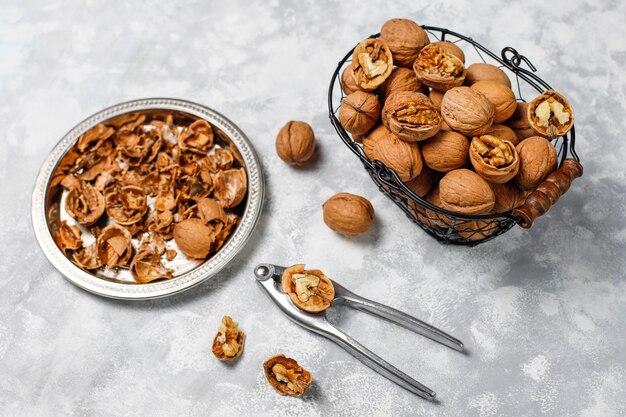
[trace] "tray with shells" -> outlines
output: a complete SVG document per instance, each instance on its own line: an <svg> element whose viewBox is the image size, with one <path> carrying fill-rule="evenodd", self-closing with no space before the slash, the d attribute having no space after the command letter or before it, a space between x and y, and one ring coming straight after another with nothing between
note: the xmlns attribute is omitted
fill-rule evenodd
<svg viewBox="0 0 626 417"><path fill-rule="evenodd" d="M37 178L32 201L32 217L36 237L45 255L67 280L91 292L112 298L145 299L167 296L189 288L213 276L231 261L250 238L261 213L263 198L263 180L260 165L252 144L236 125L212 109L187 101L171 99L144 99L119 104L101 111L83 121L65 135L46 159Z"/></svg>

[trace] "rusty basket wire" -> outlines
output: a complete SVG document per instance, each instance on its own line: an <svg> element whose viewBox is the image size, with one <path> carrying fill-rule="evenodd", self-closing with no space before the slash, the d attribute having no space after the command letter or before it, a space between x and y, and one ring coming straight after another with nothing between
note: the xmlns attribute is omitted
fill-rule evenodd
<svg viewBox="0 0 626 417"><path fill-rule="evenodd" d="M488 241L504 233L517 224L523 224L523 220L511 211L486 215L463 215L445 210L432 204L415 194L401 181L396 173L379 161L371 161L366 157L362 145L354 141L340 123L337 116L341 101L345 96L342 87L341 74L345 67L351 63L353 47L338 64L332 76L328 93L329 116L332 124L346 146L359 157L364 167L381 191L399 206L411 220L441 243L472 246ZM499 56L471 38L444 28L429 26L421 26L428 32L430 37L440 41L445 40L459 45L468 57L468 52L476 55L474 62L490 63L499 67L507 73L516 83L513 87L518 101L525 101L524 96L537 92L542 93L546 90L551 89L550 85L535 74L536 69L530 61L511 47L505 47ZM559 167L563 166L564 161L569 157L579 162L579 158L575 151L575 130L573 126L569 133L550 142L555 146L559 159ZM376 33L372 38L380 36Z"/></svg>

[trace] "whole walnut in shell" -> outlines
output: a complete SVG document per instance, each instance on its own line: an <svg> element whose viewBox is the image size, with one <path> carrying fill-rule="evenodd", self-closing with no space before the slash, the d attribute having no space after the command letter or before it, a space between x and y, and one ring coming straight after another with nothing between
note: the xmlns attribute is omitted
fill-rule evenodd
<svg viewBox="0 0 626 417"><path fill-rule="evenodd" d="M503 213L514 209L524 204L526 198L529 193L520 189L510 182L508 183L499 184L493 183L489 183L494 193L495 199L495 204L493 210L494 213Z"/></svg>
<svg viewBox="0 0 626 417"><path fill-rule="evenodd" d="M414 71L410 69L400 67L396 67L382 85L378 88L377 92L378 92L382 102L383 102L394 92L400 91L423 92L423 87L421 82L416 76Z"/></svg>
<svg viewBox="0 0 626 417"><path fill-rule="evenodd" d="M462 61L457 57L447 52L441 47L431 43L422 49L414 63L413 68L417 76L424 84L433 89L444 92L463 84L465 77L466 70Z"/></svg>
<svg viewBox="0 0 626 417"><path fill-rule="evenodd" d="M351 67L347 66L342 73L341 78L341 84L343 92L347 95L360 90L355 80Z"/></svg>
<svg viewBox="0 0 626 417"><path fill-rule="evenodd" d="M410 142L425 140L435 135L440 130L441 117L429 99L424 94L415 92L405 91L400 91L392 94L385 102L382 113L382 122L389 130L401 139Z"/></svg>
<svg viewBox="0 0 626 417"><path fill-rule="evenodd" d="M509 78L503 70L493 65L485 63L473 63L467 69L467 73L465 79L466 85L471 85L479 81L489 80L499 82L511 88L511 83Z"/></svg>
<svg viewBox="0 0 626 417"><path fill-rule="evenodd" d="M264 373L271 386L281 395L296 396L302 396L311 383L312 377L311 373L302 367L293 359L286 357L282 353L266 360L263 364Z"/></svg>
<svg viewBox="0 0 626 417"><path fill-rule="evenodd" d="M443 208L457 213L469 215L479 215L489 213L493 208L495 204L495 197L491 188L487 182L476 173L467 169L459 169L448 172L441 180L439 186L441 203Z"/></svg>
<svg viewBox="0 0 626 417"><path fill-rule="evenodd" d="M444 93L436 90L431 90L428 95L429 98L433 104L435 108L439 111L441 110L441 103L443 99Z"/></svg>
<svg viewBox="0 0 626 417"><path fill-rule="evenodd" d="M368 200L360 196L348 193L338 193L327 200L323 205L323 215L324 221L329 228L345 236L351 237L360 235L368 231L374 221L375 215L374 208Z"/></svg>
<svg viewBox="0 0 626 417"><path fill-rule="evenodd" d="M465 63L465 57L464 53L461 48L454 43L447 41L440 41L431 43L431 44L439 47L444 50L448 54L456 56L461 62Z"/></svg>
<svg viewBox="0 0 626 417"><path fill-rule="evenodd" d="M456 87L446 92L441 103L441 113L444 120L452 129L471 137L483 134L491 127L495 110L493 104L481 93L468 87Z"/></svg>
<svg viewBox="0 0 626 417"><path fill-rule="evenodd" d="M361 91L356 91L343 99L339 111L339 119L342 126L349 132L353 134L360 135L367 133L377 122L380 116L380 104L375 94Z"/></svg>
<svg viewBox="0 0 626 417"><path fill-rule="evenodd" d="M432 169L441 172L446 172L463 167L467 162L470 145L466 137L457 132L451 131L441 131L435 136L421 144L422 156L425 164Z"/></svg>
<svg viewBox="0 0 626 417"><path fill-rule="evenodd" d="M408 181L417 176L422 172L423 162L419 147L417 143L404 141L400 139L385 127L381 125L376 128L367 136L363 139L363 150L370 161L379 160L387 167L394 170L402 181Z"/></svg>
<svg viewBox="0 0 626 417"><path fill-rule="evenodd" d="M518 144L520 140L514 130L507 126L502 124L498 124L494 123L487 132L484 133L487 135L491 135L510 142L514 145Z"/></svg>
<svg viewBox="0 0 626 417"><path fill-rule="evenodd" d="M520 160L518 172L514 179L516 184L523 190L531 190L537 187L550 173L556 169L558 162L557 152L548 140L539 136L535 136L523 140L516 148Z"/></svg>
<svg viewBox="0 0 626 417"><path fill-rule="evenodd" d="M395 64L401 67L410 68L415 60L420 50L430 42L427 32L415 22L408 19L395 18L389 20L382 25L380 37L389 47L392 53Z"/></svg>
<svg viewBox="0 0 626 417"><path fill-rule="evenodd" d="M433 186L435 182L436 178L435 172L427 167L423 167L422 172L416 177L404 183L409 189L417 195L421 197L425 197L429 193Z"/></svg>
<svg viewBox="0 0 626 417"><path fill-rule="evenodd" d="M477 173L486 180L493 183L504 183L510 180L517 174L519 167L519 158L514 145L510 142L502 140L494 136L488 135L481 135L483 136L473 138L471 144L469 153L471 162Z"/></svg>
<svg viewBox="0 0 626 417"><path fill-rule="evenodd" d="M300 121L290 121L282 127L277 136L275 145L277 154L282 160L291 165L301 165L309 161L314 154L316 146L315 137L312 128L308 123Z"/></svg>
<svg viewBox="0 0 626 417"><path fill-rule="evenodd" d="M512 116L516 109L517 105L515 95L511 89L500 82L488 80L483 80L472 84L471 88L482 93L494 106L495 111L493 119L493 123L502 123Z"/></svg>
<svg viewBox="0 0 626 417"><path fill-rule="evenodd" d="M529 103L525 102L517 102L516 108L512 116L505 122L506 126L510 127L514 131L518 138L518 143L527 138L533 136L539 136L536 131L532 127L528 118L528 111Z"/></svg>
<svg viewBox="0 0 626 417"><path fill-rule="evenodd" d="M528 110L528 119L531 126L537 133L548 138L554 138L565 135L573 127L574 119L574 115L572 107L566 99L560 94L553 90L548 90L529 103Z"/></svg>
<svg viewBox="0 0 626 417"><path fill-rule="evenodd" d="M351 65L353 76L357 86L362 90L366 91L370 91L374 90L380 86L392 72L394 62L390 49L382 40L374 38L369 38L360 43L354 50Z"/></svg>

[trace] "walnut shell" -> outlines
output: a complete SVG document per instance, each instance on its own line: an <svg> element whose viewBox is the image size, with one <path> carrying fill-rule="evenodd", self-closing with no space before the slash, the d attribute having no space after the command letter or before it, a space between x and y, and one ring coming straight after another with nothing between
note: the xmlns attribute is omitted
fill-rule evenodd
<svg viewBox="0 0 626 417"><path fill-rule="evenodd" d="M505 122L506 126L510 127L514 131L518 138L518 143L529 137L534 136L541 136L532 127L528 118L528 111L529 103L525 102L518 102L515 110L512 116Z"/></svg>
<svg viewBox="0 0 626 417"><path fill-rule="evenodd" d="M302 396L311 383L312 377L311 373L302 367L293 359L285 357L285 355L279 354L266 360L263 364L264 373L271 386L281 395L298 396Z"/></svg>
<svg viewBox="0 0 626 417"><path fill-rule="evenodd" d="M378 98L374 94L361 91L356 91L343 99L339 110L339 119L342 126L349 132L353 134L360 135L367 133L377 122L380 116L381 107Z"/></svg>
<svg viewBox="0 0 626 417"><path fill-rule="evenodd" d="M305 270L305 264L297 264L285 269L281 278L281 287L283 292L287 294L295 305L302 310L313 313L317 313L325 310L329 308L335 296L335 291L332 281L319 270Z"/></svg>
<svg viewBox="0 0 626 417"><path fill-rule="evenodd" d="M436 178L435 172L427 167L423 167L422 173L416 177L404 183L407 187L417 195L421 197L425 197L429 193L433 186L435 182Z"/></svg>
<svg viewBox="0 0 626 417"><path fill-rule="evenodd" d="M493 104L481 93L468 87L456 87L446 92L441 103L441 113L444 120L452 129L471 137L483 134L491 127L495 110Z"/></svg>
<svg viewBox="0 0 626 417"><path fill-rule="evenodd" d="M341 86L344 93L348 95L356 91L360 91L360 89L356 83L351 67L347 66L343 71L341 77Z"/></svg>
<svg viewBox="0 0 626 417"><path fill-rule="evenodd" d="M277 154L282 160L291 165L301 165L309 161L315 152L316 144L314 134L312 128L308 123L300 121L290 121L282 127L277 136L275 145Z"/></svg>
<svg viewBox="0 0 626 417"><path fill-rule="evenodd" d="M417 176L422 172L423 162L419 147L417 143L404 141L400 139L385 127L381 125L376 128L367 136L363 139L363 150L370 161L379 160L387 167L394 170L402 181L408 181Z"/></svg>
<svg viewBox="0 0 626 417"><path fill-rule="evenodd" d="M375 216L374 208L368 200L360 196L348 193L338 193L327 200L323 205L323 215L324 221L329 228L345 236L351 237L360 235L368 231L374 220Z"/></svg>
<svg viewBox="0 0 626 417"><path fill-rule="evenodd" d="M380 37L389 47L392 53L395 64L401 67L411 68L420 50L430 42L427 32L415 22L407 19L395 18L389 20L382 25Z"/></svg>
<svg viewBox="0 0 626 417"><path fill-rule="evenodd" d="M441 47L431 43L422 49L414 63L413 68L418 78L427 86L435 90L444 92L463 84L465 78L466 70L462 61L457 57L447 52Z"/></svg>
<svg viewBox="0 0 626 417"><path fill-rule="evenodd" d="M517 174L519 167L519 158L514 145L510 142L502 140L494 136L486 135L473 138L469 152L470 160L477 173L486 180L491 183L504 183L510 180Z"/></svg>
<svg viewBox="0 0 626 417"><path fill-rule="evenodd" d="M502 124L495 124L495 122L485 134L488 135L495 136L503 140L509 141L514 145L518 144L520 140L514 130L507 126Z"/></svg>
<svg viewBox="0 0 626 417"><path fill-rule="evenodd" d="M410 69L400 67L396 67L382 85L378 89L377 91L382 102L384 103L391 94L398 91L402 91L423 92L423 87L421 82L417 77L414 71Z"/></svg>
<svg viewBox="0 0 626 417"><path fill-rule="evenodd" d="M520 189L510 182L502 184L490 183L490 185L494 193L495 199L495 204L492 211L495 213L503 213L514 209L524 204L526 198L528 193Z"/></svg>
<svg viewBox="0 0 626 417"><path fill-rule="evenodd" d="M97 254L99 259L109 268L111 268L128 265L130 259L133 251L132 244L132 236L127 228L116 224L110 224L101 231L96 240Z"/></svg>
<svg viewBox="0 0 626 417"><path fill-rule="evenodd" d="M243 201L247 194L247 176L246 171L243 168L233 169L219 171L211 177L214 185L214 195L218 200L220 205L225 208L232 208L237 206Z"/></svg>
<svg viewBox="0 0 626 417"><path fill-rule="evenodd" d="M518 172L514 179L516 184L523 190L531 190L537 187L550 173L556 169L558 162L557 152L554 147L547 139L539 136L535 136L523 140L516 148L520 160Z"/></svg>
<svg viewBox="0 0 626 417"><path fill-rule="evenodd" d="M493 65L484 63L473 63L467 69L467 73L465 77L465 81L467 85L471 85L479 81L489 80L499 82L511 88L511 83L509 78L503 70Z"/></svg>
<svg viewBox="0 0 626 417"><path fill-rule="evenodd" d="M471 240L482 240L491 235L496 229L497 223L494 221L490 221L474 220L472 221L466 221L456 225L453 227L457 232L460 237Z"/></svg>
<svg viewBox="0 0 626 417"><path fill-rule="evenodd" d="M365 40L354 48L351 66L354 80L360 89L366 91L373 91L381 85L391 73L393 68L393 59L392 54L388 46L382 40L375 38L370 38Z"/></svg>
<svg viewBox="0 0 626 417"><path fill-rule="evenodd" d="M69 192L66 198L65 207L66 212L79 224L86 226L90 226L96 223L105 211L105 200L102 194L94 187L91 184L85 183L82 186L74 188Z"/></svg>
<svg viewBox="0 0 626 417"><path fill-rule="evenodd" d="M441 172L446 172L463 167L467 163L469 148L470 148L468 139L460 133L452 131L440 131L436 136L424 142L421 147L422 155L425 164L432 169Z"/></svg>
<svg viewBox="0 0 626 417"><path fill-rule="evenodd" d="M431 90L428 95L429 98L433 104L435 108L439 111L441 110L441 103L443 99L444 93L436 90Z"/></svg>
<svg viewBox="0 0 626 417"><path fill-rule="evenodd" d="M537 133L548 138L554 138L565 135L573 127L574 121L574 113L572 108L568 101L560 94L553 90L548 90L530 102L528 109L528 119L531 126Z"/></svg>
<svg viewBox="0 0 626 417"><path fill-rule="evenodd" d="M401 139L410 142L425 140L435 135L440 130L441 117L429 99L424 94L415 92L405 91L400 91L392 94L385 102L382 113L382 122L389 130Z"/></svg>
<svg viewBox="0 0 626 417"><path fill-rule="evenodd" d="M221 361L232 361L240 357L244 347L245 341L245 333L238 330L238 323L234 321L230 316L223 316L222 320L212 344L212 351L216 358Z"/></svg>
<svg viewBox="0 0 626 417"><path fill-rule="evenodd" d="M442 207L448 210L462 214L473 215L487 214L493 209L495 202L495 197L493 192L488 183L480 176L476 173L467 169L458 169L449 172L440 180L440 196Z"/></svg>
<svg viewBox="0 0 626 417"><path fill-rule="evenodd" d="M493 104L495 110L493 120L494 123L502 123L512 116L516 109L517 105L515 95L511 89L499 82L490 80L483 80L472 84L471 88L480 92Z"/></svg>
<svg viewBox="0 0 626 417"><path fill-rule="evenodd" d="M456 56L461 62L465 63L465 57L464 53L461 48L454 43L447 41L438 41L430 43L433 45L436 45L443 49L447 53Z"/></svg>

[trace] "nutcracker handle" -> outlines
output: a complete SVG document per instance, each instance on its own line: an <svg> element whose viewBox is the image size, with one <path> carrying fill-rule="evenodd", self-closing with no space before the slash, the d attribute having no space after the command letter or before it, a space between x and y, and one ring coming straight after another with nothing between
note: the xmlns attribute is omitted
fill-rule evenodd
<svg viewBox="0 0 626 417"><path fill-rule="evenodd" d="M545 214L559 199L570 187L574 179L583 175L583 167L579 162L571 158L567 158L563 163L562 167L552 173L527 197L523 205L517 208L512 211L512 216L515 217L519 225L524 228L530 228L533 222L536 218Z"/></svg>

